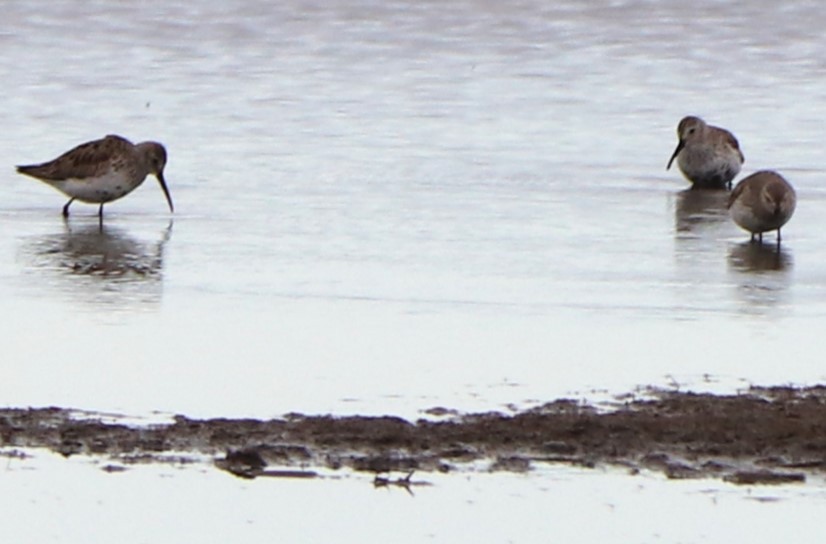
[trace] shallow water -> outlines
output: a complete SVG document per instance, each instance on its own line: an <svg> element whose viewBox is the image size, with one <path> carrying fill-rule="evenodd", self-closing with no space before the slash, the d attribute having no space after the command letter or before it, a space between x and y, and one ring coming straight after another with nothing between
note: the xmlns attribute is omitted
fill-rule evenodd
<svg viewBox="0 0 826 544"><path fill-rule="evenodd" d="M697 21L681 8L638 2L487 5L483 3L292 2L277 6L247 0L228 8L217 2L114 7L104 2L56 2L48 12L10 1L0 71L9 88L0 161L9 165L0 252L4 329L12 340L1 349L16 370L0 387L0 398L12 405L56 404L137 414L156 410L201 415L277 415L287 411L415 414L432 405L478 410L654 384L730 390L748 383L809 383L823 379L815 335L826 306L819 239L821 87L815 69L824 47L815 2L780 9L707 6ZM779 168L796 185L801 201L779 254L752 246L724 214L724 195L689 193L678 172L665 170L680 116L696 113L737 133L747 158L744 174L762 167ZM10 165L48 159L76 143L112 132L165 142L171 155L167 173L178 212L170 219L155 180L108 208L104 232L96 231L93 206L76 204L68 226L59 217L64 198L45 185L13 173ZM770 21L775 33L755 32ZM82 34L71 29L92 22Z"/></svg>
<svg viewBox="0 0 826 544"><path fill-rule="evenodd" d="M728 391L751 384L813 383L825 380L819 341L826 301L822 178L824 18L819 2L677 5L645 1L377 2L372 0L196 2L50 2L48 10L17 0L4 3L0 71L6 90L0 163L8 165L0 214L0 326L5 333L0 402L13 406L56 405L148 416L154 411L202 416L275 416L286 412L391 413L413 418L430 406L483 410L521 407L563 396L601 397L648 384ZM689 193L678 171L664 171L676 142L675 125L685 114L697 114L736 133L746 157L744 173L776 167L797 187L799 200L779 253L745 244L748 237L726 218L722 195ZM76 144L109 133L164 142L170 154L166 175L177 210L171 218L154 179L106 210L105 229L96 229L96 207L75 203L68 225L59 216L64 196L13 171L13 164L46 161Z"/></svg>
<svg viewBox="0 0 826 544"><path fill-rule="evenodd" d="M133 542L227 541L270 542L275 538L291 542L365 541L420 542L546 542L552 540L584 542L710 542L729 541L770 542L785 541L793 534L797 542L817 543L816 532L809 537L803 529L816 520L825 500L823 487L788 486L742 489L715 481L669 481L649 474L632 477L620 472L579 469L550 469L531 474L413 475L418 484L408 493L399 488L374 488L370 476L330 475L311 480L277 479L242 481L222 473L177 465L132 468L124 472L106 473L101 466L81 457L66 459L42 453L35 459L10 461L2 479L20 492L0 495L0 519L5 526L25 527L30 541L109 543L128 534ZM28 464L38 464L38 470L26 470ZM44 510L55 514L44 522Z"/></svg>

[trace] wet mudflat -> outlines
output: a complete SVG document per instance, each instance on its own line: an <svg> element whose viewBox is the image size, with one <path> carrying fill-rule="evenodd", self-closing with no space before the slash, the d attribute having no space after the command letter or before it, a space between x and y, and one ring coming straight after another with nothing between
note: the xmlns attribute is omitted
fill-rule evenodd
<svg viewBox="0 0 826 544"><path fill-rule="evenodd" d="M241 477L315 477L316 470L347 469L376 473L376 485L407 485L411 472L529 471L541 464L562 464L582 467L621 466L633 474L643 470L660 471L672 479L721 478L732 483L770 484L806 481L807 475L823 472L826 463L826 386L753 388L735 395L696 394L673 391L650 391L643 397L628 398L609 408L563 399L511 415L498 412L461 414L437 407L415 422L389 416L311 416L295 414L272 420L218 418L199 420L177 415L171 423L140 426L61 408L0 410L0 434L7 455L26 455L15 448L46 448L66 456L81 454L105 457L104 470L122 472L134 464L214 461L215 466Z"/></svg>

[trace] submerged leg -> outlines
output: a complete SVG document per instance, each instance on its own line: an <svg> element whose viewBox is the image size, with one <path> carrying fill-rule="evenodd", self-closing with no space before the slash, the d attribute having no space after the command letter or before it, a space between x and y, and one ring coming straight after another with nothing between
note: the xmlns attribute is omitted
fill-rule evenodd
<svg viewBox="0 0 826 544"><path fill-rule="evenodd" d="M62 211L62 215L65 217L69 217L69 207L71 203L75 200L75 198L71 198L64 206Z"/></svg>

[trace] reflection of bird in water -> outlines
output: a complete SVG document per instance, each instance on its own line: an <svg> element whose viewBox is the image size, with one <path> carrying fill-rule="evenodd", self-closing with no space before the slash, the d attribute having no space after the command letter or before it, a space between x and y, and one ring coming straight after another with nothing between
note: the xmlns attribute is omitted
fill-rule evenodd
<svg viewBox="0 0 826 544"><path fill-rule="evenodd" d="M743 272L784 271L790 268L793 264L793 260L791 254L781 248L774 245L755 244L750 242L734 245L731 249L728 257L729 265L734 269Z"/></svg>
<svg viewBox="0 0 826 544"><path fill-rule="evenodd" d="M49 283L74 294L79 293L84 300L91 302L155 301L159 300L163 263L163 249L171 234L172 222L163 230L157 242L142 242L120 229L97 224L71 225L66 221L64 232L37 238L27 249L34 267L51 272Z"/></svg>
<svg viewBox="0 0 826 544"><path fill-rule="evenodd" d="M763 314L770 309L784 308L791 275L789 271L793 265L792 256L781 247L773 244L759 244L746 242L731 246L728 257L729 269L734 272L733 278L736 282L736 293L739 299L746 304L740 307L741 311L748 314Z"/></svg>
<svg viewBox="0 0 826 544"><path fill-rule="evenodd" d="M159 274L161 270L163 246L171 236L171 221L159 242L153 246L149 246L134 239L120 229L96 225L72 226L66 223L66 232L42 238L39 243L38 255L50 261L49 265L74 273L113 278L130 276L137 279Z"/></svg>
<svg viewBox="0 0 826 544"><path fill-rule="evenodd" d="M729 193L724 191L687 189L677 194L675 212L676 226L677 232L689 232L713 224L720 224L728 220L728 215L726 207Z"/></svg>

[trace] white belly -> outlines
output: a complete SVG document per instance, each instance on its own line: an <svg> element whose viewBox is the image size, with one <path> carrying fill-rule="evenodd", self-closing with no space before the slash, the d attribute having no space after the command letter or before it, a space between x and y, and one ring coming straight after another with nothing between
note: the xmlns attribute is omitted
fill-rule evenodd
<svg viewBox="0 0 826 544"><path fill-rule="evenodd" d="M87 203L105 203L121 198L132 191L143 182L143 178L136 183L119 173L110 173L99 177L80 179L71 178L66 180L49 182L56 188L68 196Z"/></svg>
<svg viewBox="0 0 826 544"><path fill-rule="evenodd" d="M739 157L736 153L714 148L700 148L682 152L678 158L678 165L685 176L693 181L702 182L706 180L721 182L727 182L731 180L740 172L741 166Z"/></svg>

